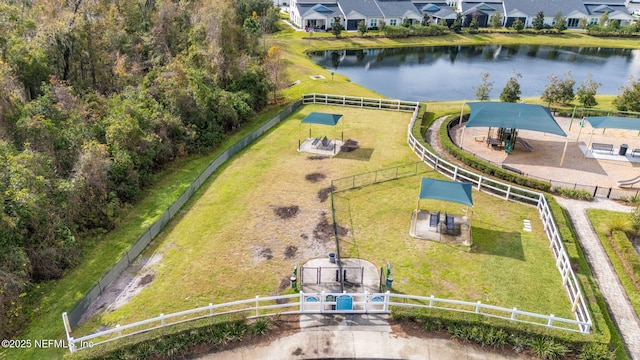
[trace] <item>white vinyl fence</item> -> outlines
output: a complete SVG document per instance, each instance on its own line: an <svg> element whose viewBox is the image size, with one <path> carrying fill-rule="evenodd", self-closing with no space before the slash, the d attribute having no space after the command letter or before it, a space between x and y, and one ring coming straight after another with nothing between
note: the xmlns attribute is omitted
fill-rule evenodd
<svg viewBox="0 0 640 360"><path fill-rule="evenodd" d="M62 316L70 351L72 352L136 334L183 322L234 313L245 313L248 318L278 314L330 313L389 313L389 306L432 308L471 313L558 329L583 333L589 333L592 325L590 315L557 228L546 200L543 194L487 178L459 167L440 158L431 152L416 139L411 132L418 115L419 103L396 100L375 99L321 94L305 94L302 98L303 105L310 103L412 112L412 118L408 128L408 144L420 159L428 165L453 180L472 183L476 189L505 199L535 206L538 210L567 293L572 304L575 320L561 318L483 304L479 302L468 302L410 295L392 294L344 294L352 298L352 310L335 309L342 294L298 294L268 297L259 297L222 304L215 304L149 319L76 338L72 336L71 326L75 324L65 312ZM293 110L288 108L285 115L278 115L272 126ZM298 301L284 303L293 299Z"/></svg>
<svg viewBox="0 0 640 360"><path fill-rule="evenodd" d="M517 322L576 332L584 332L581 330L591 324L570 319L558 318L551 315L543 315L512 309L483 304L479 302L469 302L420 296L387 293L301 293L297 294L265 297L260 297L221 304L212 304L202 307L170 314L161 314L157 317L113 328L77 338L72 337L67 330L68 349L72 352L100 345L112 341L134 335L189 321L238 313L250 318L269 316L280 314L389 314L391 306L422 308L430 308L477 314ZM67 329L69 324L65 312L63 320Z"/></svg>

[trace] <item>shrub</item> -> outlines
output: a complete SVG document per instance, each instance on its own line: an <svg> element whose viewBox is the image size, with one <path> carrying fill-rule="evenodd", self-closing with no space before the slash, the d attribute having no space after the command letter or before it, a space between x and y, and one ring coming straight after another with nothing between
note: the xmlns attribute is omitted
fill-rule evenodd
<svg viewBox="0 0 640 360"><path fill-rule="evenodd" d="M593 198L592 193L586 190L578 189L570 189L558 187L557 187L553 189L553 191L563 196L570 198L582 200L592 200Z"/></svg>
<svg viewBox="0 0 640 360"><path fill-rule="evenodd" d="M270 326L269 320L265 318L258 318L252 325L250 329L250 331L251 335L255 336L260 335L264 335L268 330Z"/></svg>
<svg viewBox="0 0 640 360"><path fill-rule="evenodd" d="M579 359L584 360L615 360L615 353L609 350L608 346L606 344L588 343L584 345L578 357Z"/></svg>
<svg viewBox="0 0 640 360"><path fill-rule="evenodd" d="M543 359L559 359L565 356L570 350L564 345L556 342L554 340L547 337L538 337L533 339L531 343L531 351L537 356Z"/></svg>
<svg viewBox="0 0 640 360"><path fill-rule="evenodd" d="M407 28L400 26L398 26L388 25L384 27L383 31L386 37L391 38L405 38L409 36L410 30Z"/></svg>

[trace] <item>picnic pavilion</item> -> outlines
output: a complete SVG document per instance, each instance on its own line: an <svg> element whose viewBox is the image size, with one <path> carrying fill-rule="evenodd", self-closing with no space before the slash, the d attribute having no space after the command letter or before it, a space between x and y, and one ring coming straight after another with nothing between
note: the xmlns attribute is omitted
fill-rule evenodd
<svg viewBox="0 0 640 360"><path fill-rule="evenodd" d="M471 218L467 215L469 212L469 207L473 207L472 194L472 187L470 183L465 183L427 178L422 177L420 191L415 210L413 211L410 232L411 237L455 244L462 244L468 246L472 246ZM424 210L420 209L420 203L421 199L430 199L458 203L468 206L462 211L466 214L455 214L433 209L429 210Z"/></svg>
<svg viewBox="0 0 640 360"><path fill-rule="evenodd" d="M310 112L301 122L301 124L309 124L309 136L303 141L299 140L298 151L326 155L336 155L340 150L340 148L344 142L344 119L342 123L341 140L336 139L332 140L325 135L316 135L312 136L312 125L322 125L335 127L343 116L342 114L333 114L317 112Z"/></svg>
<svg viewBox="0 0 640 360"><path fill-rule="evenodd" d="M510 155L517 143L521 144L528 152L534 149L523 139L518 137L518 129L529 130L557 135L565 138L565 144L560 163L562 167L568 144L568 137L552 115L548 108L535 104L514 103L506 102L471 102L466 104L472 110L463 130L461 139L464 139L464 130L468 127L485 127L489 129L486 138L487 146L505 150ZM463 103L460 120L464 111Z"/></svg>
<svg viewBox="0 0 640 360"><path fill-rule="evenodd" d="M606 160L628 160L629 157L632 161L635 156L640 155L640 146L635 146L627 152L629 144L621 144L614 148L614 144L604 143L593 143L592 140L595 129L603 129L603 134L607 128L612 129L631 130L640 131L640 118L636 118L617 116L596 116L583 118L590 124L592 128L587 145L582 150L586 157L596 157L595 150L600 154L597 155L604 155ZM584 123L581 123L581 131ZM619 156L622 155L627 158ZM578 140L580 135L579 133Z"/></svg>

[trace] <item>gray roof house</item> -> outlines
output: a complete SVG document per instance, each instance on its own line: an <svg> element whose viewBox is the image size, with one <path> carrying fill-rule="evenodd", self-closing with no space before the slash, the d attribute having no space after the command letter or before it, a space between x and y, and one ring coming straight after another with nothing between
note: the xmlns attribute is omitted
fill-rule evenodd
<svg viewBox="0 0 640 360"><path fill-rule="evenodd" d="M456 10L448 5L446 1L440 1L426 2L422 1L414 1L413 3L420 12L424 15L428 15L431 19L431 23L438 23L440 19L452 22L456 17Z"/></svg>
<svg viewBox="0 0 640 360"><path fill-rule="evenodd" d="M469 26L471 20L475 17L478 21L480 27L488 27L490 19L496 12L502 14L503 21L505 17L503 12L505 12L502 0L495 0L481 1L475 0L477 1L465 1L460 4L461 12L464 17L463 26Z"/></svg>
<svg viewBox="0 0 640 360"><path fill-rule="evenodd" d="M608 16L609 20L617 20L622 25L628 26L635 19L630 14L625 0L583 0L586 9L589 15L589 23L598 23L599 18L606 12Z"/></svg>
<svg viewBox="0 0 640 360"><path fill-rule="evenodd" d="M520 0L504 0L505 16L505 26L510 27L517 18L521 19L526 27L530 27L538 12L542 11L545 16L545 24L553 25L553 19L557 13L561 13L567 20L568 27L577 27L580 18L586 18L588 14L582 0L550 0L542 1Z"/></svg>
<svg viewBox="0 0 640 360"><path fill-rule="evenodd" d="M370 27L378 26L377 22L384 19L384 15L378 6L376 0L339 0L338 5L342 12L345 20L344 26L346 30L350 31L357 30L358 23L361 21L365 21L366 25Z"/></svg>
<svg viewBox="0 0 640 360"><path fill-rule="evenodd" d="M420 23L423 17L422 14L410 0L376 0L377 4L384 15L386 24L391 25L402 25L404 18L410 19L412 23Z"/></svg>

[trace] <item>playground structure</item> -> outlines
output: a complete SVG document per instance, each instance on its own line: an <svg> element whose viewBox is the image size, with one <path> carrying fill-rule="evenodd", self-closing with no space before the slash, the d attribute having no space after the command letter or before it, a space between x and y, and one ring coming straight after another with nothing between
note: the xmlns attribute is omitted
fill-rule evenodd
<svg viewBox="0 0 640 360"><path fill-rule="evenodd" d="M299 152L305 152L323 155L335 155L339 152L341 147L344 142L344 120L342 124L341 140L331 140L325 135L321 137L312 137L311 124L327 125L335 127L339 121L344 116L341 114L333 114L314 112L310 112L301 122L301 124L309 124L309 136L303 141L299 140L298 149Z"/></svg>
<svg viewBox="0 0 640 360"><path fill-rule="evenodd" d="M638 176L631 179L625 180L621 180L617 181L618 186L621 187L632 186L637 183L640 182L640 176Z"/></svg>

